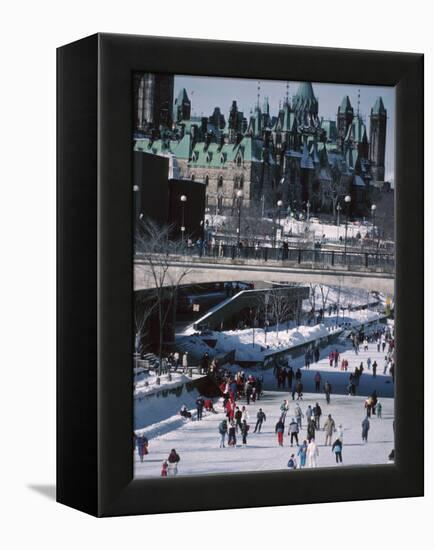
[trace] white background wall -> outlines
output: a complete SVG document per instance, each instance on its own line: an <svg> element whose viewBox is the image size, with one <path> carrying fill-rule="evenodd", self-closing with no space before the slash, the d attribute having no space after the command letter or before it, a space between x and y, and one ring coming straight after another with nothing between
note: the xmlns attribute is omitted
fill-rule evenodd
<svg viewBox="0 0 434 550"><path fill-rule="evenodd" d="M308 506L97 520L59 505L31 487L42 486L51 494L55 476L55 48L97 31L360 48L424 52L426 56L426 122L426 148L427 165L426 208L433 205L432 165L433 135L433 60L432 19L428 2L419 0L403 3L372 0L356 3L329 0L254 2L218 1L214 2L183 0L158 2L134 1L40 1L3 2L0 18L0 114L0 225L0 250L1 372L0 381L1 432L0 502L4 504L0 539L11 539L3 548L87 548L96 543L105 548L185 547L190 540L193 547L220 548L230 544L231 548L289 547L364 548L389 548L392 543L408 548L431 532L432 480L432 391L427 408L427 498L421 499ZM428 240L433 238L433 215L427 220ZM433 377L428 367L426 387L432 387ZM427 309L434 310L433 296L427 298ZM427 271L432 267L432 257L427 256ZM433 331L433 322L428 324L427 335Z"/></svg>

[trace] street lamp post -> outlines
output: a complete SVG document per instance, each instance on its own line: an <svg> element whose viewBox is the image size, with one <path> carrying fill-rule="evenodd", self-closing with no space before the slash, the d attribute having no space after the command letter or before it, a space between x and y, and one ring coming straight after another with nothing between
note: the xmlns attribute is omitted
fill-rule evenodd
<svg viewBox="0 0 434 550"><path fill-rule="evenodd" d="M241 210L243 194L242 190L238 190L236 194L237 201L238 217L238 225L237 229L238 243L238 248L240 247L241 243Z"/></svg>
<svg viewBox="0 0 434 550"><path fill-rule="evenodd" d="M140 189L138 185L134 185L133 187L134 197L134 201L136 213L136 217L138 218L141 210L140 197Z"/></svg>
<svg viewBox="0 0 434 550"><path fill-rule="evenodd" d="M205 212L203 221L201 222L203 231L203 235L202 237L204 242L206 242L208 239L208 234L209 222L206 218L206 216L210 213L210 209L208 206L206 209L205 207Z"/></svg>
<svg viewBox="0 0 434 550"><path fill-rule="evenodd" d="M346 210L345 231L345 235L344 250L344 254L345 260L346 262L347 242L348 223L349 215L349 209L351 201L351 197L350 195L346 195L344 199L344 200L346 204Z"/></svg>
<svg viewBox="0 0 434 550"><path fill-rule="evenodd" d="M310 212L311 204L308 199L306 204L307 212L307 224L309 227L310 216Z"/></svg>
<svg viewBox="0 0 434 550"><path fill-rule="evenodd" d="M184 245L185 229L185 204L187 201L187 196L185 195L181 195L180 199L181 203L182 215L181 230L182 242Z"/></svg>
<svg viewBox="0 0 434 550"><path fill-rule="evenodd" d="M339 202L336 207L337 215L337 224L338 228L340 224L340 212L342 209L341 205L340 204Z"/></svg>
<svg viewBox="0 0 434 550"><path fill-rule="evenodd" d="M340 224L340 212L342 209L342 208L339 202L336 207L337 215L337 237L339 240L339 236L340 230L339 232Z"/></svg>
<svg viewBox="0 0 434 550"><path fill-rule="evenodd" d="M282 200L278 200L277 202L278 212L278 226L280 229L281 214L281 208L283 204L283 202ZM276 227L275 240L275 246L277 246L277 232L279 229L277 228Z"/></svg>
<svg viewBox="0 0 434 550"><path fill-rule="evenodd" d="M371 207L372 219L372 237L374 241L375 239L375 221L376 205L374 204L373 203Z"/></svg>

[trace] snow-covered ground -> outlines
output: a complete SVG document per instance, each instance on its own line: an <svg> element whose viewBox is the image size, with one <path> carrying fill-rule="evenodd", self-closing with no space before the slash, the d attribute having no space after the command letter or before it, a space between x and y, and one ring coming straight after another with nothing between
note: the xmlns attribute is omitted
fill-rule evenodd
<svg viewBox="0 0 434 550"><path fill-rule="evenodd" d="M387 298L381 293L377 292L369 292L363 289L351 287L347 287L335 285L328 285L310 284L311 295L314 291L315 299L315 309L317 310L323 307L324 302L326 307L329 305L340 304L341 308L351 306L356 307L374 303L378 301L384 306ZM303 306L311 310L313 298L304 301Z"/></svg>
<svg viewBox="0 0 434 550"><path fill-rule="evenodd" d="M298 220L290 218L285 218L281 223L283 226L285 234L290 232L294 235L301 235L305 233L306 229L315 235L315 239L321 239L325 234L325 239L335 241L345 237L345 221L338 226L334 224L322 223L314 218L310 219L309 223L305 220ZM362 238L366 236L367 233L372 231L372 223L355 223L349 222L347 230L347 238L355 238L359 232Z"/></svg>
<svg viewBox="0 0 434 550"><path fill-rule="evenodd" d="M307 220L301 220L289 217L282 218L280 223L284 230L284 234L291 233L294 235L304 235L307 229L310 233L315 233L315 239L320 239L324 235L327 240L335 241L345 237L345 219L341 216L341 222L339 226L329 223L323 223L316 218L312 216L308 224ZM367 233L372 231L372 224L369 222L348 222L347 231L347 237L350 238L356 237L359 232L363 238ZM212 226L218 230L222 228L228 221L228 217L221 215L214 215L206 214L205 218ZM273 222L272 218L263 218L272 224Z"/></svg>
<svg viewBox="0 0 434 550"><path fill-rule="evenodd" d="M212 332L212 338L217 340L216 348L221 354L235 349L235 360L244 361L262 361L267 353L278 350L296 346L310 342L314 342L322 338L329 336L334 331L328 331L324 324L312 326L301 326L297 328L286 329L284 326L276 332L276 327L270 327L266 334L263 329L254 329L255 336L253 336L253 329L218 332ZM256 342L253 346L253 338Z"/></svg>
<svg viewBox="0 0 434 550"><path fill-rule="evenodd" d="M315 342L341 330L334 327L336 323L336 315L331 316L325 315L324 323L312 326L306 324L295 328L294 323L282 324L279 328L270 326L266 334L261 328L229 331L208 331L203 337L190 334L178 335L177 340L181 345L183 341L188 342L190 351L197 357L201 357L206 351L212 355L218 355L235 350L235 360L242 361L262 361L269 352L297 346L311 342ZM379 320L380 316L378 312L367 310L347 312L343 315L341 312L339 320L340 324L344 324L348 327L359 327L368 323L372 323ZM206 339L216 340L215 348L209 348L203 340Z"/></svg>
<svg viewBox="0 0 434 550"><path fill-rule="evenodd" d="M187 421L174 417L170 421L151 426L144 432L149 438L149 453L141 464L136 452L134 456L135 477L159 477L163 460L167 458L171 449L175 448L180 456L179 475L198 475L229 472L240 472L285 469L290 455L296 448L291 449L286 429L283 449L278 447L274 428L280 414L279 406L286 397L290 400L290 409L287 418L287 425L293 416L295 403L287 392L277 391L272 371L261 371L265 378L263 399L248 406L250 430L246 449L239 445L235 448L219 448L218 424L224 417L220 402L216 403L217 414L206 413L202 421ZM393 385L390 375L382 375L384 354L378 351L375 344L370 344L367 351L360 351L357 356L353 350L342 351L341 357L346 357L350 363L348 373L329 366L327 358L328 349L324 350L318 364L314 364L309 370L303 369L304 397L300 403L304 413L309 404L314 405L317 400L323 411L322 424L327 414L331 414L337 425L342 424L344 432L343 461L345 466L356 465L383 464L388 463L388 455L394 446L393 427L394 410ZM365 415L364 400L375 389L383 406L382 419L372 416L368 443L361 443L361 423ZM315 439L319 445L318 467L338 467L330 447L324 447L325 433L319 430ZM349 374L363 361L365 369L360 381L356 397L348 396L345 391ZM324 394L313 393L314 385L313 378L317 370L322 374L322 382L329 380L333 389L330 406L326 404ZM256 414L260 406L268 417L260 434L253 434ZM368 356L379 365L376 378L366 367ZM303 427L299 436L301 440L306 437L305 419L303 419ZM292 362L293 367L301 366L302 357ZM159 405L164 407L164 400ZM241 399L240 405L245 404Z"/></svg>
<svg viewBox="0 0 434 550"><path fill-rule="evenodd" d="M239 439L236 448L219 448L218 424L224 417L223 411L217 414L207 413L201 421L189 421L183 424L177 429L151 440L149 446L149 454L141 464L136 453L134 459L135 477L154 477L160 475L162 461L168 457L171 449L175 448L180 456L179 475L196 475L217 473L259 471L285 469L291 453L297 449L290 447L289 438L285 431L284 448L279 447L274 429L280 414L280 405L286 396L279 392L267 392L261 401L248 406L251 427L247 441L247 447L243 448ZM331 414L337 425L342 424L344 430L343 461L344 465L386 464L388 460L388 455L393 447L393 399L381 398L383 419L372 416L368 440L366 444L361 442L361 423L364 417L364 397L333 396L330 405L326 405L325 400L315 394L305 394L301 406L304 413L308 405L314 406L316 401L320 402L325 419L327 414ZM322 467L327 466L336 466L334 454L330 446L324 447L325 434L320 429L316 435L319 451L318 465ZM254 419L260 406L267 416L260 434L253 434ZM294 413L294 402L291 401L286 426ZM298 437L301 441L306 438L306 421Z"/></svg>

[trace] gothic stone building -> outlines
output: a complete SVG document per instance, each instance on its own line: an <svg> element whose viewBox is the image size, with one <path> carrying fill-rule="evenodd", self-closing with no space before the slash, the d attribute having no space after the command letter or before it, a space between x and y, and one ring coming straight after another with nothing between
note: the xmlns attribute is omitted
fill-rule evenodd
<svg viewBox="0 0 434 550"><path fill-rule="evenodd" d="M280 198L291 210L302 210L310 203L311 211L334 212L337 204L347 193L351 194L353 213L362 215L368 211L371 186L384 181L384 168L387 112L381 98L377 99L370 113L370 135L368 140L366 125L359 113L355 113L347 95L339 106L336 120L325 120L319 117L319 105L311 83L301 83L291 102L287 94L276 116L271 116L267 97L260 108L259 98L248 119L238 108L236 101L232 102L227 121L218 106L209 117L191 117L191 103L185 88L180 91L169 114L167 102L174 93L164 76L154 75L154 81L142 75L142 86L138 88L138 104L136 120L134 150L146 153L169 156L176 171L175 177L191 179L206 185L206 206L217 213L230 213L234 208L238 191L242 189L244 206L263 204L273 207ZM157 98L162 98L163 104L159 106Z"/></svg>

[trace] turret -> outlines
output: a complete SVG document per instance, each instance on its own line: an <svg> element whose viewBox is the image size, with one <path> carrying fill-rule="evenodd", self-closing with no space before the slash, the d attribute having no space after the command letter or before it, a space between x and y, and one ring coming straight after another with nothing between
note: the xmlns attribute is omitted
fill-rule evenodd
<svg viewBox="0 0 434 550"><path fill-rule="evenodd" d="M348 130L352 123L354 116L354 111L347 94L343 99L339 107L338 106L337 121L338 134L341 144L342 144L347 134Z"/></svg>
<svg viewBox="0 0 434 550"><path fill-rule="evenodd" d="M297 93L293 96L292 103L292 109L298 121L302 125L314 125L318 117L318 101L314 94L312 84L309 82L304 82L300 84Z"/></svg>
<svg viewBox="0 0 434 550"><path fill-rule="evenodd" d="M175 122L179 122L182 120L189 120L191 111L191 103L186 92L185 88L182 88L179 93L175 101L174 108L174 114L173 119L174 117Z"/></svg>
<svg viewBox="0 0 434 550"><path fill-rule="evenodd" d="M385 157L386 135L387 112L384 106L382 98L378 97L371 111L370 118L370 139L369 158L371 162L371 167L373 180L378 181L384 181L385 169Z"/></svg>

